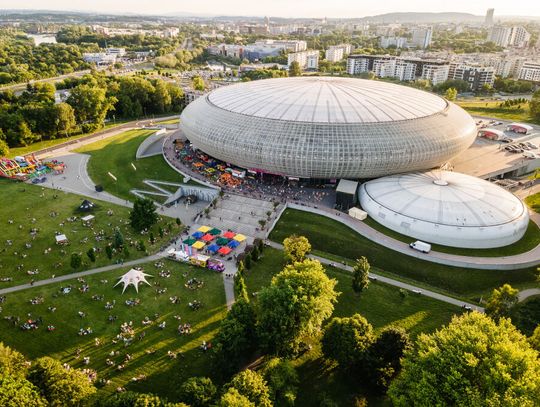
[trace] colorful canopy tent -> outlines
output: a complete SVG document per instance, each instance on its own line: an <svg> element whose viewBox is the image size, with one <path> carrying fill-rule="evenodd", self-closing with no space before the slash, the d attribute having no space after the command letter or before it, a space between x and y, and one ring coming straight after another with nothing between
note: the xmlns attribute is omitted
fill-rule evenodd
<svg viewBox="0 0 540 407"><path fill-rule="evenodd" d="M222 255L228 255L232 250L231 248L227 246L223 246L217 251Z"/></svg>
<svg viewBox="0 0 540 407"><path fill-rule="evenodd" d="M143 282L150 285L146 279L146 277L153 277L150 275L145 273L141 270L137 269L131 269L121 277L117 283L114 287L122 283L124 285L123 288L122 293L124 293L126 289L129 285L133 285L138 293L138 283Z"/></svg>
<svg viewBox="0 0 540 407"><path fill-rule="evenodd" d="M213 254L215 254L220 248L221 247L216 244L213 244L209 246L208 245L207 250Z"/></svg>
<svg viewBox="0 0 540 407"><path fill-rule="evenodd" d="M215 236L221 234L221 230L217 229L218 228L214 228L207 232L210 234Z"/></svg>
<svg viewBox="0 0 540 407"><path fill-rule="evenodd" d="M201 240L205 241L203 242L209 242L213 240L216 237L208 233L201 237Z"/></svg>
<svg viewBox="0 0 540 407"><path fill-rule="evenodd" d="M201 241L199 241L195 242L192 246L194 248L198 250L202 249L204 248L206 244L205 243Z"/></svg>
<svg viewBox="0 0 540 407"><path fill-rule="evenodd" d="M226 245L232 249L237 248L240 244L241 243L235 240L233 240L231 241Z"/></svg>
<svg viewBox="0 0 540 407"><path fill-rule="evenodd" d="M228 239L232 239L234 238L236 234L235 233L231 231L228 231L224 233L223 236L224 237Z"/></svg>
<svg viewBox="0 0 540 407"><path fill-rule="evenodd" d="M234 240L239 241L237 242L242 242L246 240L247 239L246 236L245 236L241 234L237 234L236 236L235 234Z"/></svg>
<svg viewBox="0 0 540 407"><path fill-rule="evenodd" d="M197 229L197 230L201 232L206 233L211 230L211 228L207 226L202 226Z"/></svg>
<svg viewBox="0 0 540 407"><path fill-rule="evenodd" d="M217 239L216 243L220 246L224 246L228 244L229 240L229 239L222 237L221 237Z"/></svg>
<svg viewBox="0 0 540 407"><path fill-rule="evenodd" d="M200 239L203 235L204 237L204 233L200 231L198 231L194 233L193 232L192 237L196 239Z"/></svg>
<svg viewBox="0 0 540 407"><path fill-rule="evenodd" d="M192 246L196 241L197 240L192 237L190 237L186 239L182 242L185 244L189 246Z"/></svg>

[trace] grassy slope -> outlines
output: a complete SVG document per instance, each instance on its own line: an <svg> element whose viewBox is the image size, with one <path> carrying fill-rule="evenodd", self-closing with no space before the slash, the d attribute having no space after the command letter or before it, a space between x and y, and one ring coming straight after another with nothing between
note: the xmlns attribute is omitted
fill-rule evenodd
<svg viewBox="0 0 540 407"><path fill-rule="evenodd" d="M410 281L416 281L423 285L435 287L452 295L475 301L489 293L495 288L507 282L518 288L533 286L535 279L535 269L502 271L469 269L446 266L421 260L392 251L363 237L339 222L320 216L301 211L287 209L269 237L273 240L281 243L284 238L292 234L305 235L310 241L314 250L353 260L363 255L367 257L372 265L383 270L390 276L402 277Z"/></svg>
<svg viewBox="0 0 540 407"><path fill-rule="evenodd" d="M539 121L531 117L528 105L523 105L523 107L519 109L515 108L504 108L499 107L500 101L463 100L459 100L455 102L471 114L474 115L499 118L505 120L524 122L539 123Z"/></svg>
<svg viewBox="0 0 540 407"><path fill-rule="evenodd" d="M535 212L540 213L540 192L527 197L525 201Z"/></svg>
<svg viewBox="0 0 540 407"><path fill-rule="evenodd" d="M487 257L491 257L510 256L526 252L536 247L540 242L540 228L533 221L529 221L529 224L525 234L522 239L515 243L507 246L489 249L477 249L457 248L435 244L431 244L432 250L445 253L460 255ZM385 227L377 222L373 219L369 217L363 221L371 227L397 240L404 242L409 243L416 239L399 233Z"/></svg>
<svg viewBox="0 0 540 407"><path fill-rule="evenodd" d="M159 226L165 227L166 223L171 222L175 231L176 226L168 217L152 228L156 241L155 245L150 245L148 235L142 236L135 232L129 225L129 209L100 201L96 201L97 206L93 212L95 219L93 229L83 226L80 220L70 223L65 220L73 216L85 216L76 210L84 198L74 194L59 192L37 186L0 179L0 192L3 199L0 203L0 218L2 234L0 245L0 277L13 277L13 282L0 282L0 288L29 282L32 278L38 280L47 278L54 274L59 275L72 273L74 271L70 266L71 253L78 252L82 253L86 269L111 264L117 260L119 255L110 260L106 257L104 248L110 240L95 241L94 232L104 231L107 237L112 238L115 228L120 227L126 241L131 238L137 241L143 238L148 252L155 252L169 237L159 238L158 230ZM71 243L63 248L55 244L55 232L65 233ZM92 247L100 248L104 251L96 256L96 262L91 264L85 253ZM146 255L130 247L130 259L142 257ZM30 277L25 271L39 268L39 274ZM39 229L36 239L32 241L30 234L32 228ZM12 247L6 244L7 239L13 241ZM53 218L49 215L54 211L59 215ZM52 249L48 255L42 254L48 248ZM56 269L54 265L60 262L64 265ZM109 209L113 210L113 216L106 215ZM24 246L28 242L33 246L28 249ZM22 270L17 270L17 266L23 264ZM86 243L81 242L86 238L88 239ZM55 194L59 194L55 200ZM7 221L13 220L12 224ZM63 222L64 226L59 225Z"/></svg>
<svg viewBox="0 0 540 407"><path fill-rule="evenodd" d="M9 315L20 316L23 321L30 312L33 319L42 316L44 325L37 330L23 331L3 318L0 321L0 340L32 358L51 355L80 368L84 367L82 359L87 356L91 357L89 367L98 370L98 378L110 379L112 383L104 387L100 391L113 393L119 385L131 390L156 393L174 399L179 383L189 377L196 375L212 376L210 354L202 352L199 347L203 339L210 342L226 312L225 297L221 275L208 270L171 262L165 260L165 269L172 272L171 278L159 277L157 268L152 264L144 264L144 271L155 277L148 280L153 284L159 283L159 288L167 288L167 293L156 295L156 288L141 284L138 295L132 286L122 295L120 286L113 288L117 280L127 269L113 271L89 277L85 280L90 286L89 292L81 293L78 289L81 285L77 280L41 287L34 288L9 295L3 307L3 316ZM126 347L121 343L113 344L112 340L119 332L120 324L132 321L137 335L132 345ZM108 357L119 365L128 352L133 358L122 372L107 366L105 361ZM177 332L178 322L174 315L181 315L181 323L191 323L193 328L192 335L180 336ZM167 327L162 331L156 324L144 327L141 322L146 316L154 320L155 313L159 314L158 322L166 321ZM195 291L184 287L185 282L193 277L204 281L204 287ZM200 310L192 311L187 303L196 299L205 304ZM130 307L123 303L130 298L140 298L140 306ZM74 287L69 295L59 294L59 289L69 283ZM184 356L174 360L167 356L168 349L174 352L182 351ZM93 334L86 336L78 336L79 328L93 328ZM44 297L44 304L30 305L29 300L38 296ZM145 373L147 380L140 382L130 382L131 378ZM105 302L117 300L113 310L105 310ZM179 296L180 304L171 304L169 296ZM104 295L104 301L93 300L92 295ZM48 332L45 327L50 324L55 325L55 332ZM118 316L117 322L108 322L108 315ZM138 334L145 331L144 340L137 340ZM146 349L156 349L153 355L145 354ZM78 317L78 310L87 313L85 318ZM79 347L82 355L77 360L75 353ZM119 356L109 356L110 351L119 351ZM55 313L48 311L49 306L58 307ZM94 342L99 337L103 344L97 347Z"/></svg>
<svg viewBox="0 0 540 407"><path fill-rule="evenodd" d="M422 332L430 332L449 322L454 313L460 313L460 308L425 297L411 295L402 300L398 289L378 282L372 282L366 291L360 295L356 295L351 288L351 275L338 269L328 268L327 272L329 276L338 280L337 290L341 292L334 310L334 316L349 316L355 313L359 313L366 317L378 332L389 324L401 326L415 336ZM313 343L313 349L295 361L301 381L297 406L309 406L318 405L318 398L323 392L341 405L351 405L354 394L361 391L351 378L342 376L333 365L329 365L322 359L318 343ZM253 266L251 270L246 272L245 279L250 293L258 290L262 287L269 285L272 276L283 268L283 256L281 251L266 248L262 259ZM386 401L379 398L369 399L370 405L378 405Z"/></svg>
<svg viewBox="0 0 540 407"><path fill-rule="evenodd" d="M91 178L96 184L101 184L105 190L124 199L132 200L134 196L129 191L134 188L148 190L151 188L141 182L146 179L153 179L165 181L182 182L182 176L171 168L165 161L162 156L155 156L136 160L135 155L138 147L143 140L155 131L149 130L131 130L116 136L84 146L76 151L82 153L87 153L91 155L88 166L88 171ZM119 180L115 182L107 173L111 173ZM136 170L132 168L132 163L136 166Z"/></svg>

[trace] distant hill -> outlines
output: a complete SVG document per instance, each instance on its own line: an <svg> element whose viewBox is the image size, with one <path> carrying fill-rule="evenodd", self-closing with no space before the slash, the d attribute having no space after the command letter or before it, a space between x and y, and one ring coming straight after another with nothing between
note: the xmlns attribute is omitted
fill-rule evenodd
<svg viewBox="0 0 540 407"><path fill-rule="evenodd" d="M421 23L448 22L474 22L483 21L484 16L477 16L469 13L449 12L432 13L424 12L396 12L394 13L388 13L379 15L363 17L361 20L381 23L390 23L394 22L399 23L408 23L412 22Z"/></svg>

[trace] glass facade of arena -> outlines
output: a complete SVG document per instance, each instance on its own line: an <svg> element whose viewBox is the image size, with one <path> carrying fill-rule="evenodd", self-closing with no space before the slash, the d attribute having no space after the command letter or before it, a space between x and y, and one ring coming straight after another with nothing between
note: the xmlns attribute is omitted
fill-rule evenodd
<svg viewBox="0 0 540 407"><path fill-rule="evenodd" d="M198 148L211 156L243 168L296 177L329 179L338 178L372 178L390 174L433 168L440 165L470 146L476 136L476 125L467 113L454 104L448 104L440 111L427 116L403 120L358 123L330 122L313 122L277 119L244 114L224 109L213 103L207 94L188 105L181 116L180 127L187 138Z"/></svg>

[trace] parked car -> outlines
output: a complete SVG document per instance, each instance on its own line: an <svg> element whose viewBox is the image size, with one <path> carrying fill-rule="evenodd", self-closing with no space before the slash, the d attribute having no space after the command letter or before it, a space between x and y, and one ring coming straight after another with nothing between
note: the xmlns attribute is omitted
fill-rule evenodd
<svg viewBox="0 0 540 407"><path fill-rule="evenodd" d="M499 140L503 143L513 143L514 141L514 139L506 137Z"/></svg>
<svg viewBox="0 0 540 407"><path fill-rule="evenodd" d="M417 241L410 243L409 246L414 249L423 253L429 253L431 249L431 245L427 243L420 241Z"/></svg>
<svg viewBox="0 0 540 407"><path fill-rule="evenodd" d="M526 158L533 159L540 158L540 156L537 154L533 152L529 151L525 151L524 150L523 155Z"/></svg>
<svg viewBox="0 0 540 407"><path fill-rule="evenodd" d="M38 177L33 179L32 180L32 184L38 184L46 182L47 178L45 177Z"/></svg>
<svg viewBox="0 0 540 407"><path fill-rule="evenodd" d="M531 149L537 149L539 148L536 144L526 141L528 142L524 142L524 144L525 144Z"/></svg>

